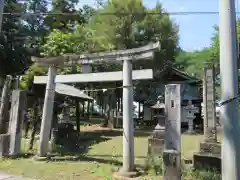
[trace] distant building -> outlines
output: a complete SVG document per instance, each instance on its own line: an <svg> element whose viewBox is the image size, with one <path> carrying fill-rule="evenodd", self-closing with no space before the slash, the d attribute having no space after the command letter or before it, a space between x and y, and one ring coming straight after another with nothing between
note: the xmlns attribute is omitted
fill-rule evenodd
<svg viewBox="0 0 240 180"><path fill-rule="evenodd" d="M175 68L171 67L170 67L161 72L160 71L154 72L154 79L146 81L142 81L136 86L134 94L134 101L139 102L140 105L143 106L143 110L142 114L143 118L144 121L153 120L155 115L154 114L153 107L156 106L158 101L159 101L159 97L163 97L160 104L164 104L165 86L165 85L170 84L182 84L184 87L182 106L186 106L189 100L191 100L194 105L198 107L199 107L199 114L201 114L201 108L202 96L201 89L202 81L190 75ZM188 123L187 120L186 115L187 113L183 111L182 114L182 123Z"/></svg>

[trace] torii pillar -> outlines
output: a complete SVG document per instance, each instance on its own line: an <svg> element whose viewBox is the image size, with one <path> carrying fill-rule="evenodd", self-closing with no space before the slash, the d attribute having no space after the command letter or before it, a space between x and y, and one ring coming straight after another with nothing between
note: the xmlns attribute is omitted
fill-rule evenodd
<svg viewBox="0 0 240 180"><path fill-rule="evenodd" d="M51 129L52 120L54 103L55 93L55 84L56 70L58 65L59 65L58 61L63 59L58 57L54 58L45 58L45 61L37 62L38 65L44 67L48 66L48 75L46 87L45 97L44 101L42 117L40 133L39 145L38 152L38 156L41 157L46 157L46 156L49 151L49 140ZM38 59L33 57L33 61L38 61Z"/></svg>

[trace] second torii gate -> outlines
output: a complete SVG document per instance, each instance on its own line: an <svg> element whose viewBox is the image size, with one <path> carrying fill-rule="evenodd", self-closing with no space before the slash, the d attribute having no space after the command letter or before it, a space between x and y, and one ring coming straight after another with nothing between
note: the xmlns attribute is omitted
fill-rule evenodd
<svg viewBox="0 0 240 180"><path fill-rule="evenodd" d="M160 50L160 43L156 42L139 48L132 49L98 53L78 55L68 55L56 57L45 58L41 58L33 57L33 61L41 66L49 67L48 71L48 75L43 110L42 121L40 135L39 148L38 155L42 157L46 156L48 151L48 146L51 124L53 111L53 107L55 92L55 87L56 67L63 66L75 64L90 64L114 61L120 62L123 61L122 79L123 81L123 166L121 170L120 169L120 174L127 176L134 175L135 166L134 165L134 139L133 110L133 95L132 72L132 60L148 59L152 60L154 56L154 51Z"/></svg>

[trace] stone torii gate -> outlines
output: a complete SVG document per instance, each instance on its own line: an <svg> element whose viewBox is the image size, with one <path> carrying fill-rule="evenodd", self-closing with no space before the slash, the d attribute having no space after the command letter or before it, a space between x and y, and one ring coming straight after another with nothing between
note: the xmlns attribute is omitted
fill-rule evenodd
<svg viewBox="0 0 240 180"><path fill-rule="evenodd" d="M46 86L46 90L43 109L42 122L41 126L39 146L38 155L42 157L46 156L48 151L48 147L51 124L53 111L53 107L55 92L55 86L56 68L58 67L70 65L75 64L90 64L106 62L112 61L119 62L123 61L122 79L123 81L123 166L119 174L125 176L130 176L135 175L134 170L134 138L133 111L133 95L132 72L132 61L134 60L147 59L152 60L154 56L154 52L160 49L160 43L156 42L139 48L130 49L126 50L122 50L89 54L77 55L67 55L56 57L43 58L33 57L32 60L37 64L44 67L48 67L48 76Z"/></svg>

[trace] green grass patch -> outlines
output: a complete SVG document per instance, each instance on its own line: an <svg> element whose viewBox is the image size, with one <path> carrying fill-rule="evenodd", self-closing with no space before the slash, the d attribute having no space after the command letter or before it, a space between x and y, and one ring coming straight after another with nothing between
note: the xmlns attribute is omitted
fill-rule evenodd
<svg viewBox="0 0 240 180"><path fill-rule="evenodd" d="M99 139L98 136L94 136L95 140L91 143L87 149L87 151L82 154L79 152L81 155L77 161L72 161L38 162L34 161L30 158L6 159L0 159L0 171L11 174L35 178L42 180L52 180L56 179L63 180L111 180L113 170L115 170L122 166L122 140L121 131L117 131L113 133L99 133ZM148 134L135 135L135 163L137 168L144 169L146 165L147 150L148 148L147 144ZM182 135L182 158L192 158L193 152L197 152L199 149L199 144L203 139L203 135ZM184 179L189 180L209 180L208 177L211 177L211 180L219 180L219 175L214 175L217 173L209 172L196 172L189 170L184 173ZM141 180L158 180L161 178L149 169L148 175L142 177ZM27 153L28 141L23 139L22 151ZM37 145L35 145L34 151L36 152ZM101 136L102 140L99 140Z"/></svg>

